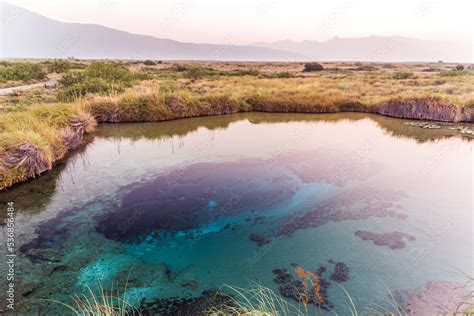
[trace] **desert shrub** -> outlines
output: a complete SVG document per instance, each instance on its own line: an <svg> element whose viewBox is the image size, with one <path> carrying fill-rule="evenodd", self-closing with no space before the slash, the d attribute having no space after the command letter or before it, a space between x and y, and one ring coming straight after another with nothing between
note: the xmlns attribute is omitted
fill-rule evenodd
<svg viewBox="0 0 474 316"><path fill-rule="evenodd" d="M207 75L210 75L210 70L205 68L201 66L195 65L191 65L189 66L188 66L184 74L186 78L192 79L194 80L199 79Z"/></svg>
<svg viewBox="0 0 474 316"><path fill-rule="evenodd" d="M474 73L473 71L465 70L444 70L439 73L440 76L445 77L452 77L470 75L474 75Z"/></svg>
<svg viewBox="0 0 474 316"><path fill-rule="evenodd" d="M150 66L156 65L156 62L155 62L151 60L146 60L142 63L145 65Z"/></svg>
<svg viewBox="0 0 474 316"><path fill-rule="evenodd" d="M188 68L188 66L181 64L175 64L170 68L174 71L179 72L183 72L187 70Z"/></svg>
<svg viewBox="0 0 474 316"><path fill-rule="evenodd" d="M393 73L392 76L393 79L401 80L406 79L413 77L413 73L409 72L398 71Z"/></svg>
<svg viewBox="0 0 474 316"><path fill-rule="evenodd" d="M6 64L6 66L2 65L0 67L0 81L22 81L41 80L46 77L46 73L44 69L41 65L32 63L12 63L10 64Z"/></svg>
<svg viewBox="0 0 474 316"><path fill-rule="evenodd" d="M47 65L48 71L48 72L53 73L62 73L66 72L72 68L72 63L66 60L56 59L55 59Z"/></svg>
<svg viewBox="0 0 474 316"><path fill-rule="evenodd" d="M67 73L61 77L58 83L61 89L58 95L59 99L69 101L74 99L85 95L88 93L96 93L103 94L109 91L112 87L106 80L99 78L93 78L86 76L84 73L75 72L71 73Z"/></svg>
<svg viewBox="0 0 474 316"><path fill-rule="evenodd" d="M460 64L455 67L457 71L463 71L465 67L463 67L465 66Z"/></svg>
<svg viewBox="0 0 474 316"><path fill-rule="evenodd" d="M93 62L82 72L70 72L63 75L58 83L61 89L58 97L63 100L71 100L78 97L86 95L88 93L95 93L104 94L111 91L121 91L126 87L130 87L136 77L126 68L121 65L111 62Z"/></svg>
<svg viewBox="0 0 474 316"><path fill-rule="evenodd" d="M303 72L311 72L320 71L324 70L324 68L320 63L316 62L312 62L310 63L305 63Z"/></svg>
<svg viewBox="0 0 474 316"><path fill-rule="evenodd" d="M293 74L291 72L287 71L283 71L279 72L272 74L272 77L275 78L292 78L293 76Z"/></svg>
<svg viewBox="0 0 474 316"><path fill-rule="evenodd" d="M261 75L261 72L259 70L252 68L248 68L250 69L237 70L230 73L230 75L235 76L257 76Z"/></svg>
<svg viewBox="0 0 474 316"><path fill-rule="evenodd" d="M357 68L352 68L349 70L358 71L376 71L377 69L378 68L372 65L364 65L360 64L362 65L355 67Z"/></svg>
<svg viewBox="0 0 474 316"><path fill-rule="evenodd" d="M112 84L128 86L132 83L133 79L133 75L128 69L121 65L113 62L93 62L88 66L87 66L84 72L85 76L93 78L98 78L103 79Z"/></svg>

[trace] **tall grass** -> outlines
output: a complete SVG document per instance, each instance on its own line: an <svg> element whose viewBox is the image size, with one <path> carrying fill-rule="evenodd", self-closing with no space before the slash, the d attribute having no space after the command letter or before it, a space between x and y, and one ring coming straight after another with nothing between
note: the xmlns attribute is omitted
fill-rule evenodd
<svg viewBox="0 0 474 316"><path fill-rule="evenodd" d="M252 283L249 289L224 285L223 288L230 291L229 299L230 303L226 305L211 308L206 314L210 316L225 315L233 315L258 316L269 315L275 316L279 315L284 316L303 316L304 314L298 307L289 303L279 295L272 290L257 283Z"/></svg>
<svg viewBox="0 0 474 316"><path fill-rule="evenodd" d="M61 104L54 106L39 106L24 112L8 113L0 116L0 190L10 186L15 183L34 177L50 169L56 161L64 157L69 150L78 146L82 141L84 135L93 131L96 124L94 118L79 105Z"/></svg>
<svg viewBox="0 0 474 316"><path fill-rule="evenodd" d="M137 316L141 315L140 311L130 303L128 301L125 296L127 289L127 283L122 293L117 285L115 289L113 285L109 290L104 289L102 283L99 283L99 292L97 293L93 291L90 287L87 287L87 294L77 295L77 294L71 297L73 304L68 304L54 300L48 300L62 305L69 309L73 313L78 316Z"/></svg>

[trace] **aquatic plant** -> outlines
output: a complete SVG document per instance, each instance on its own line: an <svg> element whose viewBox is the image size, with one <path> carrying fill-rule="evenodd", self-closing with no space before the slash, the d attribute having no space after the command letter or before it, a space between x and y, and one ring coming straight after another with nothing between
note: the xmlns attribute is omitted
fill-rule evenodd
<svg viewBox="0 0 474 316"><path fill-rule="evenodd" d="M324 299L321 294L321 289L319 281L319 277L314 273L307 271L300 267L298 267L294 270L297 276L302 279L302 283L304 287L304 292L300 293L301 301L305 306L306 314L308 314L308 307L310 299L310 295L314 292L314 298L317 303L318 301L318 315L321 315L321 305L324 304Z"/></svg>

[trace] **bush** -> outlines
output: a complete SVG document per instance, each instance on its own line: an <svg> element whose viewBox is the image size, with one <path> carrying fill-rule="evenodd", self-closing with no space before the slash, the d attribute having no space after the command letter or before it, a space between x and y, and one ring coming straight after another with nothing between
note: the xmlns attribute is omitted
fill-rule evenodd
<svg viewBox="0 0 474 316"><path fill-rule="evenodd" d="M119 64L111 62L93 62L82 72L70 72L63 75L58 83L61 88L59 95L59 98L65 100L69 100L86 95L88 93L95 93L104 94L113 91L121 91L126 87L130 87L135 79L131 72L126 68Z"/></svg>
<svg viewBox="0 0 474 316"><path fill-rule="evenodd" d="M42 80L46 77L46 73L44 69L41 65L32 63L13 63L9 64L6 64L6 66L0 66L0 81L21 81Z"/></svg>
<svg viewBox="0 0 474 316"><path fill-rule="evenodd" d="M474 75L474 73L473 71L465 70L445 70L438 73L443 77L452 77L468 75Z"/></svg>
<svg viewBox="0 0 474 316"><path fill-rule="evenodd" d="M56 59L54 60L48 64L47 69L48 67L48 72L53 73L62 73L66 72L72 68L72 63L66 60Z"/></svg>
<svg viewBox="0 0 474 316"><path fill-rule="evenodd" d="M324 68L320 63L316 62L311 62L313 63L307 63L304 65L304 69L303 72L311 72L320 71L324 70Z"/></svg>
<svg viewBox="0 0 474 316"><path fill-rule="evenodd" d="M460 64L456 66L456 70L459 71L463 71L465 67L463 67L465 66Z"/></svg>
<svg viewBox="0 0 474 316"><path fill-rule="evenodd" d="M400 80L407 79L413 76L413 73L409 72L408 72L398 71L400 72L395 72L392 74L392 78Z"/></svg>
<svg viewBox="0 0 474 316"><path fill-rule="evenodd" d="M283 71L279 72L272 74L272 77L275 78L289 78L293 77L293 74L291 72L287 71Z"/></svg>
<svg viewBox="0 0 474 316"><path fill-rule="evenodd" d="M150 66L156 65L156 62L155 62L151 60L146 60L142 63L145 65Z"/></svg>
<svg viewBox="0 0 474 316"><path fill-rule="evenodd" d="M210 71L202 66L192 65L190 66L188 66L185 72L185 77L194 80L199 79L205 76L210 74Z"/></svg>
<svg viewBox="0 0 474 316"><path fill-rule="evenodd" d="M113 62L92 62L84 71L85 76L94 78L98 78L103 79L113 85L130 86L133 80L133 75L128 69L121 65Z"/></svg>
<svg viewBox="0 0 474 316"><path fill-rule="evenodd" d="M240 70L234 71L236 72L231 72L230 75L237 76L257 76L261 75L260 71L256 69L250 68L251 69Z"/></svg>

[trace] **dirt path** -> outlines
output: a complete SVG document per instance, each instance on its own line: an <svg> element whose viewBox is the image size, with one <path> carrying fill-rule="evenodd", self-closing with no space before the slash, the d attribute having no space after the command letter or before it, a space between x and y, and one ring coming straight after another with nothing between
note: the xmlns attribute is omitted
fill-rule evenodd
<svg viewBox="0 0 474 316"><path fill-rule="evenodd" d="M48 85L54 85L57 83L57 79L50 79L50 80L38 83L20 86L6 88L0 89L0 95L4 95L12 92L15 91L27 90L39 87L41 87L47 84Z"/></svg>

